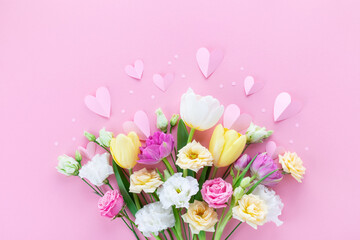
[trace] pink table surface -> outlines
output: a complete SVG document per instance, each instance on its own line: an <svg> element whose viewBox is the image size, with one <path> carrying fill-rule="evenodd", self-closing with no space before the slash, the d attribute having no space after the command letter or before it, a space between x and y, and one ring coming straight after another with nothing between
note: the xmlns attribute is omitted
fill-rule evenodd
<svg viewBox="0 0 360 240"><path fill-rule="evenodd" d="M96 131L104 126L117 133L122 132L122 122L132 119L135 110L145 110L152 120L154 130L154 110L161 106L168 116L179 111L179 97L190 85L197 93L214 95L225 105L236 102L242 111L252 115L255 122L275 130L272 139L301 156L307 168L304 182L300 185L288 176L276 189L286 204L281 217L284 226L278 227L271 223L261 227L257 231L244 224L236 233L232 239L326 239L359 239L359 205L360 189L357 175L360 162L358 155L359 144L360 38L360 1L311 0L233 1L98 0L0 0L0 106L1 110L0 225L0 239L133 239L131 232L119 221L110 221L100 216L97 209L97 199L79 179L65 177L56 172L57 156L64 153L72 154L78 146L85 144L83 130ZM275 124L272 119L272 110L275 96L282 91L287 91L305 104L299 115ZM219 68L207 81L197 67L195 56L196 50L202 46L224 49L225 57ZM85 107L83 100L86 95L91 94L100 86L106 86L110 89L112 108L110 119L97 116ZM265 88L252 96L244 97L243 80L248 74L266 82ZM164 94L152 82L152 74L174 72L176 80ZM123 71L124 66L142 58L145 65L143 79L139 81L129 78ZM209 132L195 134L196 138L205 140Z"/></svg>

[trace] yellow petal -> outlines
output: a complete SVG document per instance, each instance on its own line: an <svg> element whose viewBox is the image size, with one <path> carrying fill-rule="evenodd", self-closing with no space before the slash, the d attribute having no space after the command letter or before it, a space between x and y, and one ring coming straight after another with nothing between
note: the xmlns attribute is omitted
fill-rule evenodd
<svg viewBox="0 0 360 240"><path fill-rule="evenodd" d="M136 158L138 161L138 155L140 152L141 143L138 136L135 132L130 132L128 135L128 136L131 140L134 146L136 153Z"/></svg>
<svg viewBox="0 0 360 240"><path fill-rule="evenodd" d="M124 135L125 134L120 134L115 138L117 139L112 139L110 143L110 150L113 157L115 161L120 167L129 169L134 167L136 163L137 157L137 153L134 145L131 138Z"/></svg>
<svg viewBox="0 0 360 240"><path fill-rule="evenodd" d="M222 153L225 142L224 133L226 132L221 124L218 124L214 130L209 144L209 150L212 154L214 159L214 163L216 167L216 162L219 160Z"/></svg>
<svg viewBox="0 0 360 240"><path fill-rule="evenodd" d="M233 140L235 139L233 134L232 132L230 138L228 138L229 142L227 142L226 141L224 150L218 162L218 167L223 167L228 166L237 160L243 151L246 143L246 135L242 135L239 137L234 141Z"/></svg>

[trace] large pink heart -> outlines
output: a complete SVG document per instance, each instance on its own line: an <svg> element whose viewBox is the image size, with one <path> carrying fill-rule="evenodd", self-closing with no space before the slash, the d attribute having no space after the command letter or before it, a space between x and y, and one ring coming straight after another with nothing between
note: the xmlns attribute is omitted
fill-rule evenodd
<svg viewBox="0 0 360 240"><path fill-rule="evenodd" d="M137 60L134 62L134 66L130 65L128 65L125 67L125 71L127 75L136 79L139 79L139 81L142 77L143 72L144 68L144 65L142 60Z"/></svg>
<svg viewBox="0 0 360 240"><path fill-rule="evenodd" d="M147 114L143 111L137 111L134 115L134 121L127 121L123 123L123 128L126 133L128 133L132 131L136 132L141 140L146 140L150 135L150 127L149 120Z"/></svg>
<svg viewBox="0 0 360 240"><path fill-rule="evenodd" d="M300 102L293 100L292 99L289 93L285 92L282 92L276 97L274 105L274 121L276 122L284 120L296 114L300 111L302 106Z"/></svg>
<svg viewBox="0 0 360 240"><path fill-rule="evenodd" d="M154 74L153 77L153 81L156 86L160 89L165 92L169 87L173 81L174 79L174 74L172 73L168 73L163 76L159 74Z"/></svg>
<svg viewBox="0 0 360 240"><path fill-rule="evenodd" d="M206 78L207 78L215 71L222 61L224 56L224 54L222 50L218 49L216 49L210 52L207 48L201 47L203 48L198 49L196 56L199 68L205 77Z"/></svg>
<svg viewBox="0 0 360 240"><path fill-rule="evenodd" d="M96 95L95 97L90 95L86 96L84 100L86 105L90 110L99 115L109 118L110 116L111 103L110 94L107 88L105 87L101 87L96 90Z"/></svg>

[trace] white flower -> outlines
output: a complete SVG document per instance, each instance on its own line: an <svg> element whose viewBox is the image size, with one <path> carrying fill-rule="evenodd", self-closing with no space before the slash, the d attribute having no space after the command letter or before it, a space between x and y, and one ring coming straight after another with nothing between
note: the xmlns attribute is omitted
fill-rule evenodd
<svg viewBox="0 0 360 240"><path fill-rule="evenodd" d="M81 166L75 159L66 155L62 155L58 157L58 166L56 167L58 171L59 172L65 175L70 176L76 176L79 174L79 170Z"/></svg>
<svg viewBox="0 0 360 240"><path fill-rule="evenodd" d="M130 187L129 191L135 193L139 193L143 191L147 193L151 193L155 192L158 187L163 184L163 180L162 182L159 174L158 174L156 170L150 170L150 171L145 168L142 169L134 172L130 177Z"/></svg>
<svg viewBox="0 0 360 240"><path fill-rule="evenodd" d="M138 225L138 229L142 232L145 237L151 237L151 233L158 236L159 231L165 230L165 229L173 227L175 224L175 218L173 213L172 208L163 208L163 206L160 202L151 203L146 205L138 211L135 215L135 224Z"/></svg>
<svg viewBox="0 0 360 240"><path fill-rule="evenodd" d="M221 103L218 100L211 96L207 96L203 97L195 94L193 90L190 87L187 92L182 95L181 99L180 110L180 114L182 119L189 127L194 128L201 131L206 130L214 126L218 122L224 111L224 106L219 104Z"/></svg>
<svg viewBox="0 0 360 240"><path fill-rule="evenodd" d="M272 135L273 131L267 131L265 127L260 127L251 122L251 123L246 133L247 139L247 143L261 143L263 139L270 137Z"/></svg>
<svg viewBox="0 0 360 240"><path fill-rule="evenodd" d="M277 218L281 215L281 212L284 205L281 200L279 196L272 190L268 188L263 185L260 185L256 187L256 189L251 193L258 196L265 202L268 212L266 216L266 222L273 222L278 226L282 225L283 222Z"/></svg>
<svg viewBox="0 0 360 240"><path fill-rule="evenodd" d="M193 140L193 141L187 144L187 145L180 149L176 163L180 168L185 169L189 169L193 171L197 172L202 168L205 166L211 166L213 163L213 159L212 155L207 148L203 147L200 143Z"/></svg>
<svg viewBox="0 0 360 240"><path fill-rule="evenodd" d="M110 147L110 142L113 137L113 133L105 130L105 128L102 128L99 132L99 137L95 140L98 142L102 145L106 147Z"/></svg>
<svg viewBox="0 0 360 240"><path fill-rule="evenodd" d="M158 190L159 197L161 202L166 209L174 205L178 208L182 207L189 208L189 202L192 196L196 194L199 190L199 185L196 179L192 177L188 176L186 178L182 177L182 173L176 173L168 179Z"/></svg>
<svg viewBox="0 0 360 240"><path fill-rule="evenodd" d="M112 166L109 163L109 159L110 155L107 153L103 153L102 155L98 154L96 155L87 163L80 169L79 173L79 177L88 179L91 183L97 186L99 186L103 185L103 181L108 178L111 174L114 174Z"/></svg>

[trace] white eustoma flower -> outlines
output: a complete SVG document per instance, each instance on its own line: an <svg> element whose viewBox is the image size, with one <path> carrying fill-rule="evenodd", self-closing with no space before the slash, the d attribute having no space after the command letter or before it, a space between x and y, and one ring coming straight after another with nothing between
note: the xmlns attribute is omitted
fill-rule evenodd
<svg viewBox="0 0 360 240"><path fill-rule="evenodd" d="M103 181L108 178L111 174L114 174L112 166L109 163L109 157L110 157L109 153L103 153L102 155L98 154L96 155L87 163L80 169L79 173L79 177L88 179L91 183L97 186L99 186L103 185Z"/></svg>
<svg viewBox="0 0 360 240"><path fill-rule="evenodd" d="M178 208L184 207L187 208L189 207L189 202L192 196L196 194L199 190L199 185L196 179L192 177L188 176L186 177L182 177L182 173L176 173L168 179L158 190L159 198L164 207L168 208L174 205Z"/></svg>
<svg viewBox="0 0 360 240"><path fill-rule="evenodd" d="M272 130L268 131L265 127L262 127L258 126L251 122L250 125L247 130L246 134L247 138L247 142L248 144L253 143L261 143L263 139L267 138L271 136L273 132Z"/></svg>
<svg viewBox="0 0 360 240"><path fill-rule="evenodd" d="M161 231L174 226L175 224L175 218L173 213L172 208L164 208L160 202L155 202L146 205L138 211L135 215L135 224L138 225L138 229L142 232L145 237L151 237L151 233L157 235Z"/></svg>
<svg viewBox="0 0 360 240"><path fill-rule="evenodd" d="M79 174L79 170L81 166L80 163L73 158L66 155L62 155L58 157L58 162L59 160L57 167L56 167L58 171L59 172L65 175L70 176L76 176Z"/></svg>
<svg viewBox="0 0 360 240"><path fill-rule="evenodd" d="M105 130L105 128L102 128L99 132L99 137L95 140L98 142L102 145L106 147L109 147L110 146L110 142L113 137L113 133Z"/></svg>
<svg viewBox="0 0 360 240"><path fill-rule="evenodd" d="M190 127L201 131L206 130L214 126L218 122L224 111L224 106L219 104L221 103L215 98L211 96L204 96L196 95L190 87L187 92L182 95L181 99L180 110L180 114L183 121Z"/></svg>

